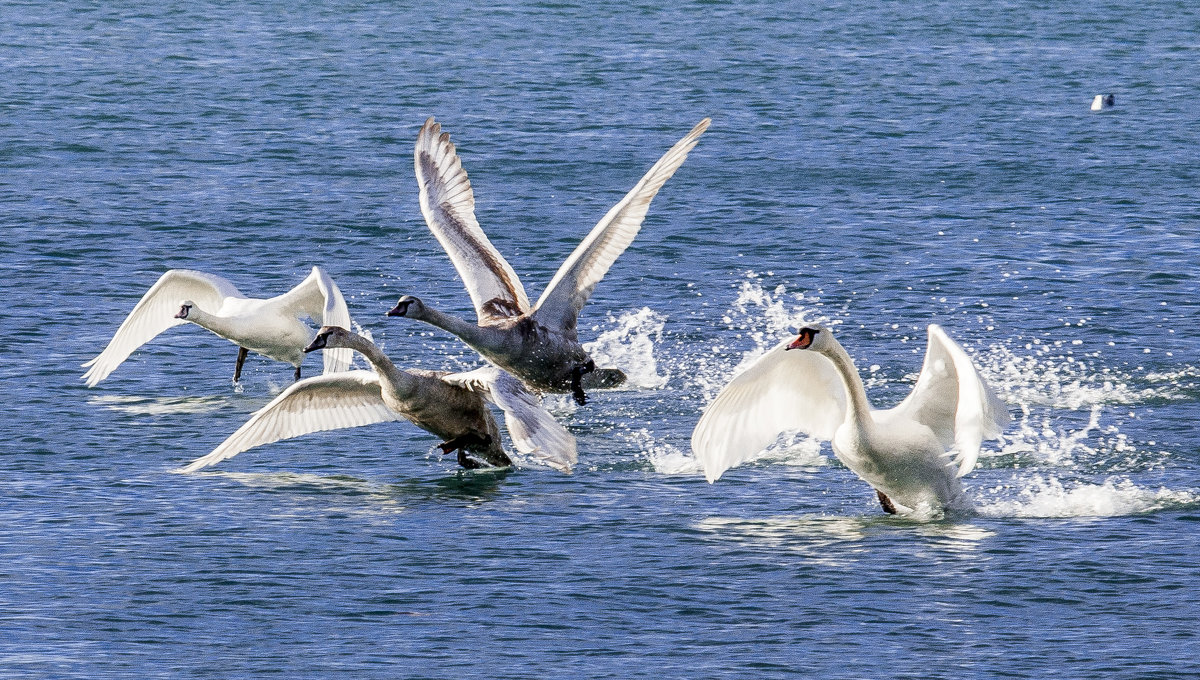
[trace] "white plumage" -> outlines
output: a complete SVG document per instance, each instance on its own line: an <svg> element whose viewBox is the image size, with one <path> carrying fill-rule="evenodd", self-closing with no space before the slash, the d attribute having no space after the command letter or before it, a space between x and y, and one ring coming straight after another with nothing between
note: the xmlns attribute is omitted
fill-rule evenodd
<svg viewBox="0 0 1200 680"><path fill-rule="evenodd" d="M81 365L90 369L82 376L88 387L93 387L108 376L136 350L169 328L188 322L195 323L245 349L294 366L298 375L305 348L316 332L302 321L308 317L318 324L349 327L351 320L344 298L333 280L319 267L313 267L312 272L298 285L282 295L267 299L248 298L224 277L194 270L176 269L166 271L138 302L100 355ZM345 371L349 366L352 353L348 348L325 352L323 369L327 372ZM245 356L239 355L237 373Z"/></svg>
<svg viewBox="0 0 1200 680"><path fill-rule="evenodd" d="M692 435L692 448L711 483L770 444L784 431L801 431L817 439L831 441L835 456L879 492L886 509L889 500L898 512L909 512L921 507L935 510L956 501L961 493L959 478L974 469L982 440L996 438L1010 419L1004 405L982 379L967 355L938 325L929 325L925 361L912 393L896 407L886 410L872 410L852 360L827 328L805 328L797 340L782 342L733 379L707 408Z"/></svg>
<svg viewBox="0 0 1200 680"><path fill-rule="evenodd" d="M488 401L503 410L515 448L532 461L568 472L578 459L575 440L516 379L493 366L458 374L400 370L368 340L342 328L321 328L311 349L341 347L361 352L371 363L376 371L356 370L307 378L289 386L210 453L181 468L179 472L191 472L221 462L251 448L320 431L349 428L405 419L449 441L471 436L489 439L470 451L482 454L492 465L509 464L497 441L498 431L483 402Z"/></svg>

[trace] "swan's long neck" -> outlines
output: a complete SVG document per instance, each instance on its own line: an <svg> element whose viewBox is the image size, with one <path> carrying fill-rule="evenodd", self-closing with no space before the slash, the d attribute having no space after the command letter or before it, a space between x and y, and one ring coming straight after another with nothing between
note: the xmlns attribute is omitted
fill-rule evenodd
<svg viewBox="0 0 1200 680"><path fill-rule="evenodd" d="M863 433L873 428L874 422L870 414L872 409L866 395L864 386L860 376L851 358L844 348L834 339L830 337L831 343L822 352L833 364L841 377L847 394L847 409L846 422L854 425Z"/></svg>
<svg viewBox="0 0 1200 680"><path fill-rule="evenodd" d="M354 350L361 354L372 364L384 384L384 389L390 389L399 399L408 399L418 391L418 380L410 374L396 367L392 361L375 345L364 337L354 333L347 333L336 347L344 347Z"/></svg>
<svg viewBox="0 0 1200 680"><path fill-rule="evenodd" d="M224 338L229 339L234 335L232 326L226 318L209 313L194 305L188 310L188 314L185 320L198 325Z"/></svg>
<svg viewBox="0 0 1200 680"><path fill-rule="evenodd" d="M450 332L478 351L485 351L492 350L498 339L494 330L439 311L428 306L423 306L421 312L411 317Z"/></svg>

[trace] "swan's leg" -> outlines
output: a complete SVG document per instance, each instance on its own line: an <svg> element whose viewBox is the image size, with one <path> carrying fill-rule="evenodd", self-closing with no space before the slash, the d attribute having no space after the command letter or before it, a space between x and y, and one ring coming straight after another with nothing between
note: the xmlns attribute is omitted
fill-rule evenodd
<svg viewBox="0 0 1200 680"><path fill-rule="evenodd" d="M876 490L878 498L884 511L889 514L897 514L897 510L895 506L888 496L883 493L882 491Z"/></svg>
<svg viewBox="0 0 1200 680"><path fill-rule="evenodd" d="M582 405L586 404L587 397L582 388L582 375L593 372L596 368L593 360L589 359L585 364L574 367L571 372L571 388L574 399L578 405Z"/></svg>
<svg viewBox="0 0 1200 680"><path fill-rule="evenodd" d="M294 375L294 381L299 381L301 377L301 368L298 364L295 368Z"/></svg>
<svg viewBox="0 0 1200 680"><path fill-rule="evenodd" d="M239 351L235 367L235 371L233 381L236 385L240 380L240 377L244 363L248 355L248 349L244 347L239 347Z"/></svg>

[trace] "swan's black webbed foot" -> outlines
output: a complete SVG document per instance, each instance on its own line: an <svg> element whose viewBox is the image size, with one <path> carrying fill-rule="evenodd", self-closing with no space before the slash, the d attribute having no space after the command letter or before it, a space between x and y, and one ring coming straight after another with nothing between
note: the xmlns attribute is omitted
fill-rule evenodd
<svg viewBox="0 0 1200 680"><path fill-rule="evenodd" d="M589 359L585 364L572 368L571 375L571 389L575 402L579 405L585 405L587 400L586 395L582 387L582 375L593 372L596 368L593 360Z"/></svg>
<svg viewBox="0 0 1200 680"><path fill-rule="evenodd" d="M884 511L889 514L897 514L897 510L895 506L888 496L885 495L882 491L876 490L878 498Z"/></svg>
<svg viewBox="0 0 1200 680"><path fill-rule="evenodd" d="M491 435L487 434L467 433L443 442L438 445L444 455L448 454L457 450L463 450L468 448L477 449L481 448L486 449L491 443L492 439Z"/></svg>
<svg viewBox="0 0 1200 680"><path fill-rule="evenodd" d="M492 436L488 434L467 433L444 442L438 445L444 455L457 451L457 462L464 468L470 470L482 468L483 464L468 456L467 449L486 451L492 442ZM501 453L504 458L502 465L508 465L512 463ZM493 465L496 462L490 461Z"/></svg>
<svg viewBox="0 0 1200 680"><path fill-rule="evenodd" d="M248 349L244 347L239 347L239 351L235 367L235 371L233 381L236 385L240 380L240 377L244 363L248 355Z"/></svg>
<svg viewBox="0 0 1200 680"><path fill-rule="evenodd" d="M464 449L458 449L457 456L457 460L461 467L468 470L478 469L484 466L480 463L470 458Z"/></svg>

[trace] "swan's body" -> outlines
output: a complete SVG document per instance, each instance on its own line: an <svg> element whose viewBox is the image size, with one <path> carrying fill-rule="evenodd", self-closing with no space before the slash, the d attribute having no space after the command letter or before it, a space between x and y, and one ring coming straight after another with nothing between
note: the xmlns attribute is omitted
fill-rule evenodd
<svg viewBox="0 0 1200 680"><path fill-rule="evenodd" d="M1112 108L1115 104L1115 96L1111 94L1097 94L1093 100L1090 109L1093 111L1098 111Z"/></svg>
<svg viewBox="0 0 1200 680"><path fill-rule="evenodd" d="M710 482L772 443L782 431L797 430L831 443L836 458L876 489L886 511L907 513L922 508L932 511L957 503L962 492L959 478L974 469L983 438L997 438L1009 418L1004 406L979 375L969 357L938 325L929 325L925 362L912 393L895 408L874 411L850 356L826 328L803 328L798 339L777 345L729 383L706 410L692 435L692 446Z"/></svg>
<svg viewBox="0 0 1200 680"><path fill-rule="evenodd" d="M405 419L444 440L440 446L446 454L457 450L459 463L468 468L482 467L471 457L476 456L492 467L512 465L501 446L498 427L484 401L494 403L504 411L507 427L517 449L535 461L568 472L577 459L575 439L542 408L536 396L525 390L518 380L493 366L462 374L399 369L369 340L339 327L322 328L306 350L342 348L360 352L372 365L375 371L358 370L322 375L296 382L261 409L213 451L180 469L187 473L219 462L253 447L316 432Z"/></svg>
<svg viewBox="0 0 1200 680"><path fill-rule="evenodd" d="M144 294L101 354L83 365L90 368L83 377L90 388L105 379L134 351L167 329L188 322L194 323L241 347L235 370L234 381L238 381L246 354L250 351L293 365L298 381L305 348L315 333L303 320L306 316L321 325L350 326L350 316L342 294L331 278L318 267L313 267L311 274L301 283L284 294L268 299L247 298L226 278L188 269L170 269ZM348 349L324 353L325 372L345 371L349 366L352 354Z"/></svg>
<svg viewBox="0 0 1200 680"><path fill-rule="evenodd" d="M516 273L486 237L475 218L473 190L449 137L431 117L421 129L415 149L415 168L420 190L420 202L427 224L447 252L466 287L479 317L477 324L431 309L413 296L403 296L389 315L410 317L429 323L458 336L490 362L516 375L528 385L541 391L572 392L581 404L584 399L583 386L595 387L616 386L626 378L618 369L597 369L577 337L577 318L595 286L638 233L653 197L683 162L711 121L704 119L666 153L619 203L612 207L562 265L536 304L531 304Z"/></svg>

